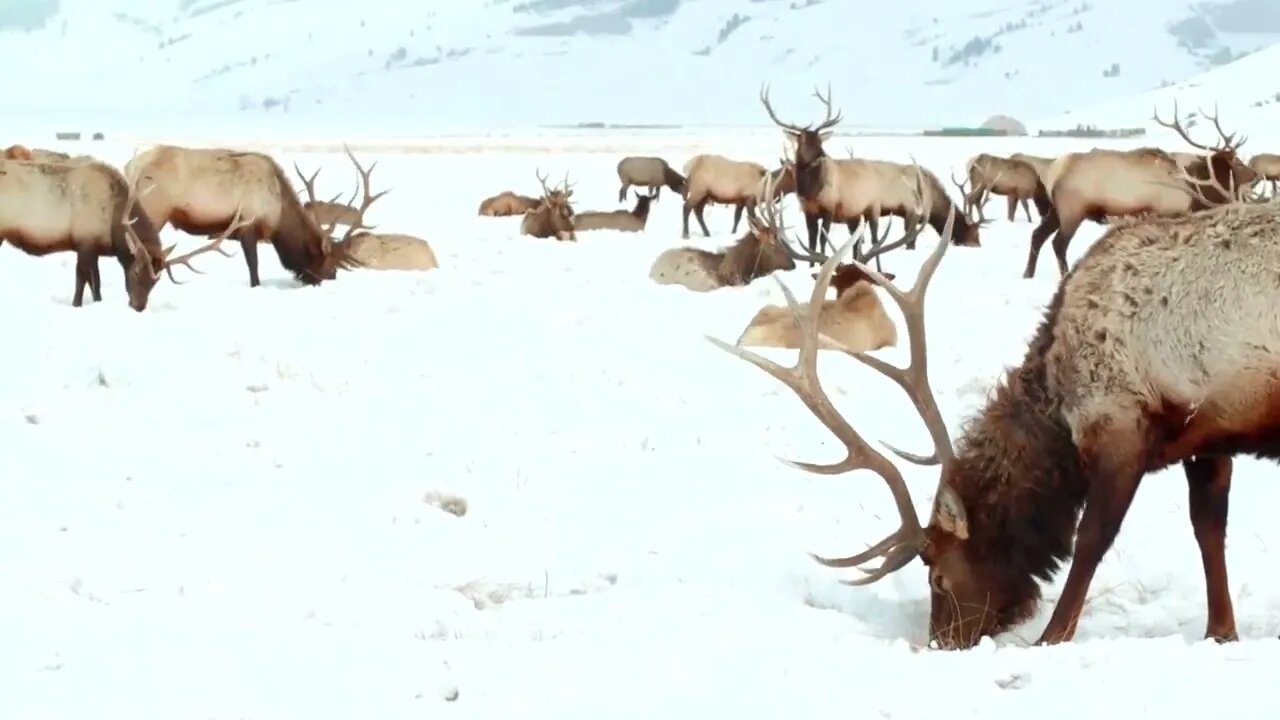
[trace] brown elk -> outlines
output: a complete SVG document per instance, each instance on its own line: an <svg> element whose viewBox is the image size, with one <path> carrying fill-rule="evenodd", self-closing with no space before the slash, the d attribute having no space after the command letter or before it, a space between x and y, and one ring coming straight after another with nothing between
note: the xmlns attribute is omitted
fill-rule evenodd
<svg viewBox="0 0 1280 720"><path fill-rule="evenodd" d="M144 311L160 273L175 264L184 264L199 251L170 259L173 248L162 249L158 231L139 207L137 199L123 175L113 167L99 162L76 164L3 160L0 164L0 242L6 240L25 253L37 257L60 252L76 252L74 307L82 307L86 285L95 303L102 301L99 257L114 256L123 268L129 307L139 312Z"/></svg>
<svg viewBox="0 0 1280 720"><path fill-rule="evenodd" d="M662 187L667 187L675 193L683 195L686 187L686 177L672 169L666 161L658 157L631 156L622 159L617 166L617 172L621 185L618 197L619 202L625 201L627 191L631 186L646 187L654 199L658 198Z"/></svg>
<svg viewBox="0 0 1280 720"><path fill-rule="evenodd" d="M125 166L125 174L136 188L141 185L141 206L158 230L169 224L187 234L211 236L225 229L238 206L252 222L236 230L231 237L239 241L248 268L251 288L259 286L257 244L262 238L271 242L283 267L304 284L312 285L336 278L336 271L357 266L332 239L334 227L322 227L304 208L282 167L272 158L264 153L158 145L134 156ZM347 154L362 174L364 170L348 147ZM360 211L361 217L369 204L382 194L367 199ZM348 235L360 228L353 226Z"/></svg>
<svg viewBox="0 0 1280 720"><path fill-rule="evenodd" d="M845 446L848 455L833 465L792 463L804 470L827 475L869 468L884 478L896 501L902 527L866 551L841 559L817 558L826 567L856 567L882 557L882 564L848 585L873 583L920 557L927 569L931 600L929 638L941 648L966 648L1020 624L1034 613L1041 598L1040 583L1049 581L1065 561L1071 563L1062 592L1038 643L1053 644L1073 639L1094 572L1116 538L1143 476L1179 462L1189 486L1190 522L1199 548L1206 586L1206 638L1224 642L1238 638L1224 552L1233 457L1241 453L1280 460L1280 330L1270 321L1280 297L1267 272L1236 283L1241 268L1280 267L1280 203L1234 205L1181 216L1155 217L1110 229L1082 257L1054 295L1020 365L1007 371L978 415L961 424L961 436L953 445L929 384L923 296L947 246L941 243L923 266L913 288L903 291L871 275L901 307L909 336L911 362L901 369L860 353L851 356L894 380L910 396L933 440L936 452L927 458L895 451L909 462L942 466L929 524L921 525L900 471L841 417L819 382L816 365L820 339L814 317L794 306L804 337L795 366L788 368L717 339L712 342L786 383ZM831 258L812 294L820 301L837 258Z"/></svg>
<svg viewBox="0 0 1280 720"><path fill-rule="evenodd" d="M916 166L851 158L838 160L829 156L823 145L833 132L832 128L842 120L842 113L833 109L829 91L825 96L815 89L814 95L825 107L825 118L815 126L799 126L781 121L771 106L767 88L761 88L760 99L770 118L795 146L793 162L797 195L805 214L809 253L816 256L819 250L819 240L827 236L832 221L846 223L866 217L873 237L878 237L878 221L883 215L896 215L905 218L910 233L918 230L917 217L922 214L927 224L939 232L949 218L959 224L961 231L955 243L975 247L980 245L979 226L966 218L961 208L952 203L941 183L930 171L924 171L925 191L922 197L915 190ZM915 247L913 236L907 243L908 248Z"/></svg>
<svg viewBox="0 0 1280 720"><path fill-rule="evenodd" d="M1169 153L1155 148L1142 148L1132 151L1097 149L1081 153L1068 153L1056 159L1049 171L1047 186L1052 206L1033 231L1024 278L1033 278L1041 246L1053 234L1053 248L1062 276L1067 272L1066 253L1070 242L1085 219L1100 222L1109 217L1142 216L1173 216L1234 202L1241 198L1241 189L1252 187L1257 175L1238 158L1237 151L1245 139L1224 132L1216 117L1211 118L1222 142L1213 148L1193 141L1178 120L1176 103L1172 122L1165 122L1156 114L1152 116L1155 121L1174 130L1189 144L1204 151L1205 155L1191 155L1181 163Z"/></svg>
<svg viewBox="0 0 1280 720"><path fill-rule="evenodd" d="M656 191L646 195L635 193L636 205L632 210L600 211L587 211L576 213L574 223L576 231L607 230L614 230L626 232L642 232L646 226L651 204L657 197Z"/></svg>
<svg viewBox="0 0 1280 720"><path fill-rule="evenodd" d="M748 227L746 234L731 246L716 252L687 247L667 249L657 257L650 270L650 277L654 282L664 285L677 284L697 292L705 292L724 287L746 285L754 280L780 270L790 270L796 267L793 251L789 248L779 217L780 209L771 203L753 206L746 211Z"/></svg>
<svg viewBox="0 0 1280 720"><path fill-rule="evenodd" d="M43 162L66 160L70 159L71 155L61 152L36 148L32 149L20 144L10 146L4 150L3 159Z"/></svg>
<svg viewBox="0 0 1280 720"><path fill-rule="evenodd" d="M1271 192L1274 196L1280 188L1280 155L1269 153L1260 153L1251 157L1248 163L1250 168L1257 174L1259 180L1264 181L1269 184Z"/></svg>
<svg viewBox="0 0 1280 720"><path fill-rule="evenodd" d="M521 215L538 207L541 202L540 198L535 198L518 194L508 190L485 199L481 203L478 210L478 215L488 217L501 217Z"/></svg>
<svg viewBox="0 0 1280 720"><path fill-rule="evenodd" d="M1032 155L1024 153L1012 153L1008 159L1024 162L1031 165L1036 171L1042 183L1055 158Z"/></svg>
<svg viewBox="0 0 1280 720"><path fill-rule="evenodd" d="M976 208L979 221L985 219L984 207L991 194L1007 197L1007 220L1013 223L1019 204L1030 223L1032 219L1029 202L1037 196L1037 187L1041 182L1039 174L1034 166L1027 162L1011 158L1003 158L987 153L982 153L970 159L965 170L972 187L970 194L964 197L964 202Z"/></svg>
<svg viewBox="0 0 1280 720"><path fill-rule="evenodd" d="M823 340L822 349L847 349L857 352L872 351L897 345L897 327L887 313L869 277L855 264L845 264L838 267L830 280L836 291L836 300L823 299L818 312L818 332L822 338L830 338L835 344ZM788 348L801 348L801 329L788 306L766 305L754 316L736 343L740 347L756 346ZM892 279L892 273L883 273L884 277ZM821 274L814 274L815 281Z"/></svg>
<svg viewBox="0 0 1280 720"><path fill-rule="evenodd" d="M542 187L543 192L538 206L524 214L520 229L521 234L543 239L555 238L561 241L576 241L574 210L570 203L573 192L567 176L561 185L554 188L547 187L546 178L538 170L537 177Z"/></svg>
<svg viewBox="0 0 1280 720"><path fill-rule="evenodd" d="M711 235L703 216L705 206L709 203L732 205L734 209L734 219L731 231L736 233L745 209L755 204L760 184L767 171L764 166L754 162L733 160L724 156L712 154L698 154L686 162L682 170L687 179L682 214L682 239L690 239L689 216L693 213L706 238Z"/></svg>

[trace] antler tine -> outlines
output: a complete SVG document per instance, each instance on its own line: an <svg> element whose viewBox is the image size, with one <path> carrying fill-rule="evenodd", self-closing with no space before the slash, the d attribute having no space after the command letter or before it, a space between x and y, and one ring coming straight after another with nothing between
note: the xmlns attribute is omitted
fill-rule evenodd
<svg viewBox="0 0 1280 720"><path fill-rule="evenodd" d="M795 133L800 133L807 129L796 125L784 122L779 119L769 100L769 90L767 85L762 84L760 94L760 99L772 121L785 130Z"/></svg>
<svg viewBox="0 0 1280 720"><path fill-rule="evenodd" d="M1237 133L1226 133L1220 123L1218 103L1215 104L1212 116L1203 109L1199 109L1200 115L1212 122L1223 143L1220 150L1233 152L1239 149L1247 140L1247 136L1243 136L1237 141L1236 139Z"/></svg>
<svg viewBox="0 0 1280 720"><path fill-rule="evenodd" d="M315 181L321 169L317 167L316 171L308 178L303 173L295 161L294 166L295 172L302 182L309 201L313 203L317 202L317 198L314 186Z"/></svg>
<svg viewBox="0 0 1280 720"><path fill-rule="evenodd" d="M166 258L164 267L172 280L173 278L171 268L177 265L184 265L195 272L202 274L202 272L190 265L190 261L200 255L208 252L215 251L226 257L235 257L221 248L221 244L238 230L255 222L254 218L242 219L242 206L238 206L235 214L223 232L215 237L208 243L192 251L173 258Z"/></svg>
<svg viewBox="0 0 1280 720"><path fill-rule="evenodd" d="M813 95L825 106L826 112L824 120L819 123L815 130L819 131L828 129L839 123L842 119L842 110L838 111L833 115L833 109L831 101L831 86L829 82L825 98L815 85Z"/></svg>
<svg viewBox="0 0 1280 720"><path fill-rule="evenodd" d="M355 211L357 220L350 224L341 241L346 241L359 230L369 230L375 227L365 224L364 215L373 203L390 192L391 187L375 194L370 194L370 184L371 174L378 164L375 160L366 170L345 142L343 146L347 155L354 165L358 173L363 194L361 205Z"/></svg>
<svg viewBox="0 0 1280 720"><path fill-rule="evenodd" d="M1153 109L1152 119L1160 125L1173 130L1180 135L1183 140L1195 148L1209 152L1213 152L1214 148L1209 147L1199 143L1191 139L1187 131L1183 126L1178 116L1178 104L1175 99L1174 105L1172 122L1167 122L1160 118L1157 110Z"/></svg>
<svg viewBox="0 0 1280 720"><path fill-rule="evenodd" d="M830 282L841 259L853 246L857 238L851 238L823 266L806 307L801 306L787 285L775 276L800 331L800 346L795 365L786 368L758 354L709 336L708 340L718 347L754 365L789 387L822 424L846 445L846 456L843 461L828 465L783 460L787 465L818 474L833 475L860 469L870 469L884 480L893 495L901 520L900 528L854 558L833 561L813 555L822 564L844 567L883 557L880 567L869 569L858 568L869 576L849 584L865 584L879 579L903 566L918 554L925 537L909 491L899 470L889 459L866 442L833 405L817 376L817 358L820 342L825 342L853 356L859 356L830 338L820 335L817 320ZM889 283L880 273L868 274L879 283Z"/></svg>
<svg viewBox="0 0 1280 720"><path fill-rule="evenodd" d="M539 168L535 170L535 174L542 188L544 198L552 196L552 190L546 185L548 176L542 174Z"/></svg>

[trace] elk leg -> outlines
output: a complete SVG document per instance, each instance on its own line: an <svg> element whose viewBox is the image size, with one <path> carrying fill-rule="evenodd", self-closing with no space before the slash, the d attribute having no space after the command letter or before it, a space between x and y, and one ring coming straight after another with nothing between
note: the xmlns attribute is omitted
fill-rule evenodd
<svg viewBox="0 0 1280 720"><path fill-rule="evenodd" d="M1121 416L1113 415L1104 422L1089 428L1083 434L1084 464L1089 489L1078 529L1075 551L1062 593L1037 644L1046 645L1069 641L1074 637L1089 587L1099 564L1117 536L1144 473L1141 450L1146 444L1146 425L1126 414Z"/></svg>
<svg viewBox="0 0 1280 720"><path fill-rule="evenodd" d="M735 205L733 224L731 230L731 232L736 234L745 209L745 204L740 203Z"/></svg>
<svg viewBox="0 0 1280 720"><path fill-rule="evenodd" d="M818 244L818 236L820 220L819 216L815 214L805 213L805 220L807 235L807 247L811 257L817 252ZM812 259L808 262L812 268L816 263Z"/></svg>
<svg viewBox="0 0 1280 720"><path fill-rule="evenodd" d="M1026 267L1022 278L1027 279L1034 277L1039 253L1045 241L1060 228L1060 222L1057 210L1051 207L1048 212L1043 215L1040 224L1032 231L1028 258Z"/></svg>
<svg viewBox="0 0 1280 720"><path fill-rule="evenodd" d="M1016 218L1016 213L1018 202L1017 195L1011 194L1006 196L1007 202L1007 218L1010 223L1014 222Z"/></svg>
<svg viewBox="0 0 1280 720"><path fill-rule="evenodd" d="M627 182L623 182L621 188L619 192L618 201L623 203L626 199L626 195L628 190L630 186Z"/></svg>
<svg viewBox="0 0 1280 720"><path fill-rule="evenodd" d="M710 237L711 234L705 222L704 215L703 215L705 207L709 201L704 199L694 207L694 214L697 221L704 234L704 237ZM736 221L735 223L735 230L736 228Z"/></svg>
<svg viewBox="0 0 1280 720"><path fill-rule="evenodd" d="M89 284L91 277L90 263L94 256L82 251L77 253L77 257L75 269L75 275L76 281L72 304L73 307L81 307L83 304L83 299L85 287Z"/></svg>
<svg viewBox="0 0 1280 720"><path fill-rule="evenodd" d="M692 207L689 200L686 199L682 207L682 239L688 240L690 238L689 221L690 214Z"/></svg>
<svg viewBox="0 0 1280 720"><path fill-rule="evenodd" d="M1066 255L1069 244L1074 235L1077 231L1081 221L1075 220L1069 218L1067 222L1062 223L1052 243L1055 256L1059 266L1060 273L1063 277L1068 271L1068 267Z"/></svg>
<svg viewBox="0 0 1280 720"><path fill-rule="evenodd" d="M1183 462L1184 471L1188 481L1190 518L1201 555L1206 585L1208 615L1205 638L1221 642L1238 640L1232 601L1229 588L1225 554L1225 538L1228 514L1228 501L1232 472L1232 458L1228 456L1197 457Z"/></svg>
<svg viewBox="0 0 1280 720"><path fill-rule="evenodd" d="M1034 221L1033 220L1030 209L1030 204L1029 199L1024 197L1025 198L1021 198L1020 203L1023 209L1029 223Z"/></svg>
<svg viewBox="0 0 1280 720"><path fill-rule="evenodd" d="M258 287L260 283L258 267L258 244L256 234L251 230L246 230L239 238L243 253L249 273L250 283L250 287Z"/></svg>
<svg viewBox="0 0 1280 720"><path fill-rule="evenodd" d="M834 215L831 213L824 213L821 218L821 227L819 235L819 252L830 253L834 245L830 239L830 234Z"/></svg>
<svg viewBox="0 0 1280 720"><path fill-rule="evenodd" d="M99 259L95 256L90 264L90 271L89 286L92 298L96 302L102 302L101 287L101 280L99 263Z"/></svg>

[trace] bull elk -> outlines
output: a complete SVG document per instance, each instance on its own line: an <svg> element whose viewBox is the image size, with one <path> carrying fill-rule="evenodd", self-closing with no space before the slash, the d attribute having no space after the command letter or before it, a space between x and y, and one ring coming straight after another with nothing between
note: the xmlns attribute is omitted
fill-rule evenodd
<svg viewBox="0 0 1280 720"><path fill-rule="evenodd" d="M653 198L657 199L663 186L667 187L673 192L683 195L686 187L686 177L675 171L664 159L657 157L632 156L621 159L616 167L621 186L618 197L619 202L625 201L628 189L633 186L644 187L649 190Z"/></svg>
<svg viewBox="0 0 1280 720"><path fill-rule="evenodd" d="M636 204L632 210L602 211L586 211L575 214L574 226L577 231L606 230L614 230L626 232L642 232L646 226L651 204L657 197L657 191L644 195L635 192Z"/></svg>
<svg viewBox="0 0 1280 720"><path fill-rule="evenodd" d="M508 190L485 199L481 202L478 211L478 216L491 217L501 217L521 215L536 208L541 203L540 199L518 194Z"/></svg>
<svg viewBox="0 0 1280 720"><path fill-rule="evenodd" d="M1193 141L1178 119L1176 103L1173 120L1167 123L1156 113L1152 118L1158 123L1175 131L1187 142L1205 154L1188 154L1181 162L1170 153L1156 148L1141 148L1131 151L1099 149L1062 155L1050 167L1046 184L1053 205L1033 231L1024 278L1033 278L1041 246L1053 234L1053 248L1062 276L1067 273L1066 253L1070 242L1084 221L1104 222L1109 218L1152 215L1175 216L1234 202L1241 198L1241 189L1252 187L1257 175L1238 158L1237 150L1245 140L1223 130L1216 116L1211 118L1221 140L1220 144L1212 147Z"/></svg>
<svg viewBox="0 0 1280 720"><path fill-rule="evenodd" d="M1041 182L1039 173L1035 166L1025 161L1013 158L1003 158L987 153L982 153L971 158L967 163L966 172L971 184L971 189L964 202L976 207L978 220L985 220L984 207L991 194L1005 197L1007 201L1007 220L1013 223L1019 204L1023 210L1029 223L1033 220L1030 209L1030 202L1045 197L1037 195L1037 188ZM1037 211L1042 214L1047 211L1047 207L1037 202Z"/></svg>
<svg viewBox="0 0 1280 720"><path fill-rule="evenodd" d="M724 156L712 154L699 154L687 161L682 169L687 179L682 215L682 239L690 239L689 216L693 213L705 237L711 236L703 215L705 206L710 203L734 206L734 219L731 231L736 233L745 210L755 204L760 183L766 173L764 166L754 162L733 160Z"/></svg>
<svg viewBox="0 0 1280 720"><path fill-rule="evenodd" d="M900 514L901 528L865 551L840 559L816 558L826 567L859 567L880 557L882 564L845 584L863 585L880 580L919 557L926 567L931 605L928 627L931 642L942 648L964 648L1021 624L1034 613L1041 598L1040 583L1049 581L1064 562L1071 562L1064 585L1039 644L1071 641L1097 567L1116 538L1143 476L1180 462L1189 486L1190 523L1199 549L1206 586L1206 638L1225 642L1238 638L1224 550L1234 455L1247 454L1276 459L1280 428L1280 328L1272 320L1280 292L1267 272L1241 278L1239 268L1280 266L1280 203L1235 205L1182 216L1154 217L1110 229L1087 251L1056 291L1020 365L1007 371L976 416L960 425L961 435L953 445L930 386L924 318L925 292L948 246L942 242L923 265L913 288L903 291L868 271L902 309L910 346L910 363L902 369L858 352L850 356L889 377L905 391L922 418L936 449L929 458L894 451L907 462L940 466L940 478L928 524L922 525L899 469L843 419L821 385L816 367L820 338L815 316L800 309L790 291L783 289L803 331L796 365L788 368L712 337L712 342L784 382L844 445L843 459L831 465L792 463L798 468L827 475L868 468L887 483ZM812 294L812 305L820 303L839 256L828 261Z"/></svg>
<svg viewBox="0 0 1280 720"><path fill-rule="evenodd" d="M199 236L212 236L225 230L238 207L252 220L229 237L239 241L249 273L250 287L260 286L257 246L260 239L271 242L283 267L299 281L310 286L335 279L337 270L356 266L331 239L334 227L322 227L304 208L282 167L271 157L264 153L158 145L136 155L125 165L125 175L135 187L142 185L141 204L150 221L160 230L169 223L182 232ZM363 173L360 164L347 148L347 155Z"/></svg>
<svg viewBox="0 0 1280 720"><path fill-rule="evenodd" d="M795 147L793 161L797 195L805 216L810 255L818 254L820 239L827 236L832 222L868 221L872 236L878 236L878 220L885 215L902 216L911 232L918 231L917 219L922 219L939 233L948 221L958 224L961 232L953 240L958 244L976 247L980 245L979 226L968 219L961 208L952 203L941 183L934 174L924 169L925 192L922 198L914 191L917 166L852 158L838 160L827 155L823 144L835 132L831 129L842 120L842 113L833 109L829 91L825 96L815 88L814 95L825 107L825 117L816 125L799 126L781 121L771 106L767 87L761 89L760 99L770 117ZM915 247L913 236L907 243L908 248Z"/></svg>
<svg viewBox="0 0 1280 720"><path fill-rule="evenodd" d="M869 276L855 264L839 265L830 280L836 291L836 300L824 299L820 305L817 322L819 335L835 342L823 341L822 349L848 349L857 352L872 351L897 345L897 328L885 309ZM767 305L757 312L736 342L739 347L757 346L799 349L801 345L801 330L788 306ZM890 273L882 273L888 279L895 277ZM813 274L816 281L821 274ZM808 308L802 308L802 312L809 312Z"/></svg>
<svg viewBox="0 0 1280 720"><path fill-rule="evenodd" d="M1268 153L1259 153L1250 158L1248 165L1257 175L1259 180L1264 181L1269 184L1272 195L1275 195L1280 187L1280 155Z"/></svg>
<svg viewBox="0 0 1280 720"><path fill-rule="evenodd" d="M563 241L576 241L574 210L570 203L573 192L567 176L561 185L553 188L547 186L545 178L539 170L536 174L542 189L542 195L537 207L524 213L520 229L521 234L543 239L554 238Z"/></svg>

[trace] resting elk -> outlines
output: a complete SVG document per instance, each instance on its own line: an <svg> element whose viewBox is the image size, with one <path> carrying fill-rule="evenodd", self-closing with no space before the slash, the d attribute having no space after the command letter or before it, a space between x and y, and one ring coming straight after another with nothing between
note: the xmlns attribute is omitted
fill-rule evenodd
<svg viewBox="0 0 1280 720"><path fill-rule="evenodd" d="M1280 186L1280 155L1268 153L1260 153L1250 157L1249 166L1257 175L1259 180L1265 181L1269 184L1271 192L1274 196Z"/></svg>
<svg viewBox="0 0 1280 720"><path fill-rule="evenodd" d="M602 211L586 211L575 214L574 224L577 231L612 230L627 232L642 232L646 226L651 204L657 197L656 191L646 195L635 193L636 205L632 210Z"/></svg>
<svg viewBox="0 0 1280 720"><path fill-rule="evenodd" d="M517 194L508 190L483 200L478 208L478 215L488 217L502 217L518 215L522 215L530 210L537 208L541 201L540 199Z"/></svg>
<svg viewBox="0 0 1280 720"><path fill-rule="evenodd" d="M779 270L791 270L796 267L792 252L788 245L778 218L779 208L771 203L751 207L746 212L748 227L747 233L731 246L717 252L687 247L667 249L657 257L650 270L650 279L661 285L679 284L695 292L705 292L729 286L742 286ZM757 208L763 217L757 216Z"/></svg>
<svg viewBox="0 0 1280 720"><path fill-rule="evenodd" d="M323 201L316 199L315 182L320 171L319 167L310 177L305 176L295 163L295 172L303 184L305 193L309 199L302 203L303 210L308 212L317 223L322 226L341 225L350 226L362 221L356 210L347 203L338 202L341 193L334 195L331 199ZM264 237L260 242L269 242Z"/></svg>
<svg viewBox="0 0 1280 720"><path fill-rule="evenodd" d="M1030 201L1037 198L1037 188L1041 182L1039 174L1034 166L1027 162L1012 158L1003 158L987 153L982 153L970 159L966 167L966 172L972 188L963 201L977 209L977 216L980 221L985 219L984 206L990 194L1007 197L1007 220L1013 223L1019 204L1026 215L1028 222L1032 221ZM1037 210L1042 213L1048 209L1040 206Z"/></svg>
<svg viewBox="0 0 1280 720"><path fill-rule="evenodd" d="M4 151L2 159L44 162L69 160L71 156L66 153L36 148L32 149L19 144L9 146Z"/></svg>
<svg viewBox="0 0 1280 720"><path fill-rule="evenodd" d="M1143 476L1180 462L1189 486L1190 523L1200 552L1206 586L1206 638L1224 642L1238 638L1224 552L1233 457L1241 453L1280 460L1280 326L1273 321L1280 294L1271 272L1241 274L1241 268L1280 268L1280 203L1235 205L1182 216L1156 217L1110 229L1082 257L1054 295L1020 365L1007 371L977 415L962 424L960 437L953 444L930 385L924 329L925 292L949 244L940 243L922 267L913 288L904 291L867 272L903 310L911 361L902 369L861 353L848 354L899 384L919 412L936 448L929 458L893 450L907 462L940 466L940 478L928 523L922 525L900 470L844 419L821 385L817 370L819 327L783 286L803 333L795 366L783 367L750 351L710 338L717 346L752 363L788 386L845 447L843 459L833 464L791 463L802 469L827 476L865 468L881 476L895 499L902 527L867 550L842 559L816 558L827 567L858 567L879 557L881 564L846 584L863 585L880 580L919 557L927 569L930 643L946 649L967 648L1018 625L1037 611L1042 588L1066 561L1071 567L1039 644L1053 644L1073 640L1094 572L1116 537ZM821 302L839 255L824 266L810 303Z"/></svg>
<svg viewBox="0 0 1280 720"><path fill-rule="evenodd" d="M274 159L264 153L158 145L134 156L125 166L125 176L142 192L141 207L158 230L169 224L187 234L211 236L225 229L238 206L252 222L237 230L231 237L239 241L248 268L251 288L259 286L257 245L260 240L270 241L283 267L304 284L312 285L335 279L337 270L356 266L331 240L333 227L323 228L304 208L283 169ZM361 172L361 166L348 147L347 155Z"/></svg>
<svg viewBox="0 0 1280 720"><path fill-rule="evenodd" d="M617 172L621 185L618 197L619 202L625 201L627 191L631 186L646 187L654 199L658 198L662 187L667 187L675 193L683 195L686 187L686 178L672 169L666 161L658 157L631 156L622 159L617 166Z"/></svg>
<svg viewBox="0 0 1280 720"><path fill-rule="evenodd" d="M916 167L902 164L858 159L834 159L825 152L824 144L842 118L842 113L833 110L829 90L826 96L815 89L814 95L826 108L825 118L815 126L799 126L781 121L771 106L767 88L761 88L760 99L770 118L794 145L793 170L796 175L796 193L805 215L809 254L816 255L819 251L819 239L827 236L832 222L868 221L872 237L879 237L878 220L887 214L903 217L911 233L918 230L918 219L923 219L939 233L949 219L959 224L961 232L955 239L955 243L975 247L980 245L979 225L970 222L948 197L940 181L928 170L923 171L926 190L922 199L915 191ZM915 247L913 236L907 243L908 248Z"/></svg>
<svg viewBox="0 0 1280 720"><path fill-rule="evenodd" d="M703 215L705 206L709 203L714 203L734 206L734 219L731 231L736 233L745 209L755 204L760 184L766 173L764 166L754 162L733 160L724 156L712 154L701 154L695 156L685 163L683 170L687 180L684 203L682 210L682 239L690 239L689 216L693 213L705 237L711 236Z"/></svg>
<svg viewBox="0 0 1280 720"><path fill-rule="evenodd" d="M1238 158L1237 150L1244 141L1224 132L1216 117L1211 117L1222 143L1213 147L1200 144L1191 139L1178 119L1175 104L1173 122L1166 122L1155 113L1154 121L1174 130L1188 143L1205 152L1182 165L1170 153L1154 148L1141 148L1131 151L1096 149L1081 153L1068 153L1056 159L1049 171L1047 185L1052 206L1033 231L1024 278L1033 278L1041 246L1054 233L1053 248L1061 275L1067 273L1066 253L1070 242L1084 221L1104 222L1108 217L1140 216L1144 215L1173 216L1234 202L1240 197L1241 189L1251 187L1257 175Z"/></svg>
<svg viewBox="0 0 1280 720"><path fill-rule="evenodd" d="M521 234L543 239L554 238L563 241L576 241L574 210L569 202L573 193L567 175L562 184L554 189L547 186L545 177L538 171L537 177L542 187L543 193L538 206L524 214L520 229Z"/></svg>

